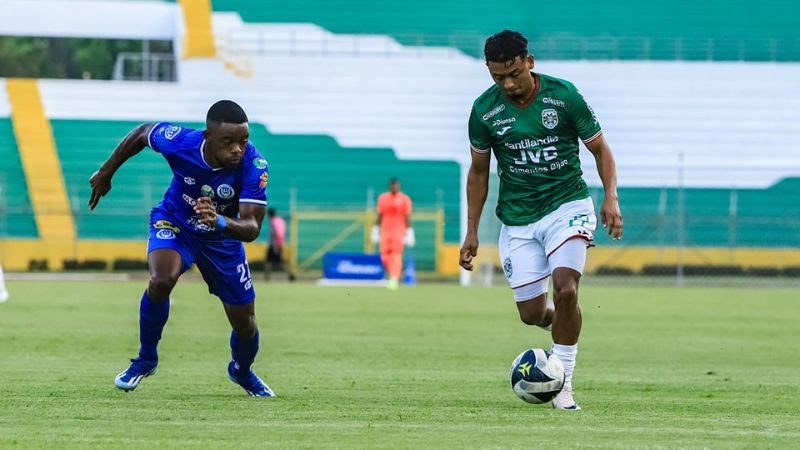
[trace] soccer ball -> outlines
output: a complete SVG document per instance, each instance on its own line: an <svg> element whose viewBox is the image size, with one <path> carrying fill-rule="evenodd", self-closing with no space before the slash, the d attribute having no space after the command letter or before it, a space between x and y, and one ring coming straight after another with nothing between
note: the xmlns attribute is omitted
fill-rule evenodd
<svg viewBox="0 0 800 450"><path fill-rule="evenodd" d="M564 368L560 360L550 352L536 348L526 350L519 355L513 362L509 373L510 383L515 394L521 399L529 403L539 404L551 401L562 389L565 378Z"/></svg>

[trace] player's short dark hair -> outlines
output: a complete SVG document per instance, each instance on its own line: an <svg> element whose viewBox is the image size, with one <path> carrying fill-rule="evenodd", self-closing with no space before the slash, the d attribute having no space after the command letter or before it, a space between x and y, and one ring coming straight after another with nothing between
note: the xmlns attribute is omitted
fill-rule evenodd
<svg viewBox="0 0 800 450"><path fill-rule="evenodd" d="M225 123L240 124L247 123L248 119L243 109L236 103L230 100L220 100L211 106L208 111L206 121L207 125L211 123Z"/></svg>
<svg viewBox="0 0 800 450"><path fill-rule="evenodd" d="M267 211L267 216L270 217L270 218L275 216L276 212L275 208L268 208Z"/></svg>
<svg viewBox="0 0 800 450"><path fill-rule="evenodd" d="M486 39L484 50L486 62L490 62L503 63L514 60L518 57L524 58L528 56L528 41L521 33L507 29L493 35Z"/></svg>
<svg viewBox="0 0 800 450"><path fill-rule="evenodd" d="M389 179L389 184L392 184L399 183L399 179L395 177L393 177Z"/></svg>

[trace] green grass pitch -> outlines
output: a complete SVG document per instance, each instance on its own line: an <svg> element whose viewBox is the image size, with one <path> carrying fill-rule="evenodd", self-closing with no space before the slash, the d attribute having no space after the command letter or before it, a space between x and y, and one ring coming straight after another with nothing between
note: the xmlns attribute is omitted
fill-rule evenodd
<svg viewBox="0 0 800 450"><path fill-rule="evenodd" d="M138 301L145 282L12 282L10 302L0 305L0 448L699 448L796 448L800 440L800 324L800 297L797 290L603 287L584 286L580 292L584 321L575 379L576 397L584 410L575 414L522 402L513 395L506 376L511 360L526 347L550 347L547 333L520 323L508 288L420 286L390 292L375 288L326 288L309 285L256 284L262 345L254 368L280 396L273 399L254 399L226 379L229 328L219 302L198 282L182 282L174 292L171 316L162 340L159 372L128 394L114 388L113 379L137 350Z"/></svg>

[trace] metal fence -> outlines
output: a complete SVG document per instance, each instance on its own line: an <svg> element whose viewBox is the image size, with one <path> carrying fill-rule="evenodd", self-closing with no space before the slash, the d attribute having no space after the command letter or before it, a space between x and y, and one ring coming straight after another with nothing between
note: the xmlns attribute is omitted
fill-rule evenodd
<svg viewBox="0 0 800 450"><path fill-rule="evenodd" d="M682 285L708 285L725 284L800 287L800 201L800 170L797 176L784 179L772 186L760 188L716 188L687 186L682 184L642 187L619 187L620 204L625 224L623 240L613 242L599 223L595 236L596 248L590 250L585 276L601 282ZM479 239L487 257L481 260L481 267L472 278L472 284L505 284L497 253L496 245L501 225L494 212L499 182L494 173L490 179L490 192L482 217ZM604 196L602 187L589 187L598 213ZM712 179L720 179L719 174L706 174Z"/></svg>
<svg viewBox="0 0 800 450"><path fill-rule="evenodd" d="M456 57L462 52L472 56L482 56L486 36L481 34L394 34L390 36L378 35L313 33L300 31L254 27L230 31L226 34L217 37L217 45L228 57L262 56L272 55L410 58L431 58ZM531 35L530 48L536 57L551 60L666 60L753 61L800 61L800 38L710 38L676 37L597 36L553 35L541 36Z"/></svg>
<svg viewBox="0 0 800 450"><path fill-rule="evenodd" d="M118 54L114 67L112 75L112 80L141 81L149 81L153 82L174 81L177 79L177 71L175 58L173 54L169 53L145 53L123 52Z"/></svg>

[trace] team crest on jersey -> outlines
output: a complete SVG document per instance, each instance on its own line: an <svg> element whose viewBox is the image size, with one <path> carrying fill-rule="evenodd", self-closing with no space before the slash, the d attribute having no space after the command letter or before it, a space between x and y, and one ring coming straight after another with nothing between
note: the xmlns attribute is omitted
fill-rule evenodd
<svg viewBox="0 0 800 450"><path fill-rule="evenodd" d="M217 189L217 194L220 198L225 199L229 199L233 197L235 192L233 188L230 185L226 184L221 184Z"/></svg>
<svg viewBox="0 0 800 450"><path fill-rule="evenodd" d="M265 159L261 158L254 158L253 161L253 165L258 169L265 169L267 166L267 162Z"/></svg>
<svg viewBox="0 0 800 450"><path fill-rule="evenodd" d="M184 182L188 185L194 185L195 183L195 179L187 176L183 178Z"/></svg>
<svg viewBox="0 0 800 450"><path fill-rule="evenodd" d="M267 186L269 177L267 172L263 172L260 177L259 189L265 189Z"/></svg>
<svg viewBox="0 0 800 450"><path fill-rule="evenodd" d="M171 140L181 131L181 127L173 125L167 127L164 131L164 136L165 134L166 139Z"/></svg>
<svg viewBox="0 0 800 450"><path fill-rule="evenodd" d="M513 274L513 269L512 264L510 258L506 258L503 262L503 269L505 274L507 278L510 278Z"/></svg>
<svg viewBox="0 0 800 450"><path fill-rule="evenodd" d="M156 237L159 239L166 240L175 239L176 237L175 233L170 229L161 229L156 233Z"/></svg>
<svg viewBox="0 0 800 450"><path fill-rule="evenodd" d="M544 126L548 129L554 129L558 124L558 115L555 109L546 109L542 111L542 122Z"/></svg>

